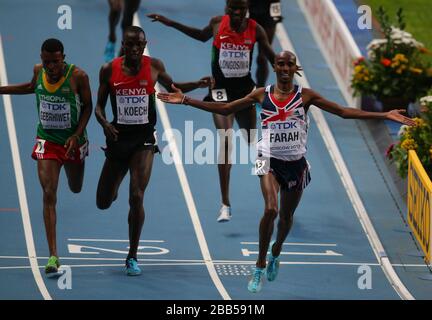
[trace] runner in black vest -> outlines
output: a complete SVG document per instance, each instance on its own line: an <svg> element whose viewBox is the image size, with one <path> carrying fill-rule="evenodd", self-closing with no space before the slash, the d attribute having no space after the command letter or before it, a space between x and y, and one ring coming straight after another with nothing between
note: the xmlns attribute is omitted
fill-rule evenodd
<svg viewBox="0 0 432 320"><path fill-rule="evenodd" d="M249 0L249 10L250 18L254 20L263 27L267 35L270 44L272 43L275 33L276 28L276 24L282 20L280 2L280 0ZM257 58L257 62L256 77L257 87L263 87L265 86L269 71L268 67L267 60L263 51L259 50Z"/></svg>
<svg viewBox="0 0 432 320"><path fill-rule="evenodd" d="M274 281L277 275L279 267L279 256L282 250L282 246L292 226L294 212L301 198L304 189L310 180L309 167L305 159L308 126L307 113L311 105L344 118L351 119L387 119L410 125L415 125L414 121L402 115L405 110L394 110L387 112L367 112L359 109L344 107L326 99L311 89L303 88L293 84L294 74L300 70L296 63L296 57L292 52L284 51L277 55L274 64L277 80L276 85L257 89L243 98L227 104L204 102L192 99L186 96L179 91L175 93L160 93L156 96L164 102L189 105L210 112L216 112L223 115L229 114L250 108L251 104L258 102L264 107L261 113L262 138L258 145L258 158L256 164L256 172L260 179L261 188L265 204L264 214L259 224L259 252L255 271L248 285L248 291L257 292L261 290L263 277L266 273L267 280ZM279 214L276 239L271 246L269 261L266 269L266 258L273 232L274 221ZM278 206L278 197L280 201Z"/></svg>
<svg viewBox="0 0 432 320"><path fill-rule="evenodd" d="M149 14L148 17L174 28L193 38L205 42L213 37L212 58L212 73L215 80L215 85L204 101L211 101L230 102L245 96L253 90L255 85L250 73L254 43L258 42L260 51L264 53L268 60L273 62L275 55L269 43L264 29L253 20L246 17L248 8L248 0L227 0L226 15L213 17L207 26L202 29L193 28L176 22L158 14ZM245 129L248 143L254 140L251 130L256 129L256 117L255 108L252 104L251 108L226 116L214 113L213 116L215 125L223 140L219 152L218 167L222 200L222 204L218 218L219 222L230 221L231 213L229 194L231 143L231 137L226 130L232 129L234 117L241 129Z"/></svg>

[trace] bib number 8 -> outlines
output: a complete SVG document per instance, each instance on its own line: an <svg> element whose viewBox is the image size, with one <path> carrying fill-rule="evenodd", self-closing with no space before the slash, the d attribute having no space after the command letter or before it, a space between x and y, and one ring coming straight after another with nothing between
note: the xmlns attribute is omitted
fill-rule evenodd
<svg viewBox="0 0 432 320"><path fill-rule="evenodd" d="M221 102L228 101L227 94L225 89L213 89L212 92L212 97L214 101Z"/></svg>
<svg viewBox="0 0 432 320"><path fill-rule="evenodd" d="M272 3L270 6L270 16L274 18L277 17L281 17L281 7L280 3Z"/></svg>

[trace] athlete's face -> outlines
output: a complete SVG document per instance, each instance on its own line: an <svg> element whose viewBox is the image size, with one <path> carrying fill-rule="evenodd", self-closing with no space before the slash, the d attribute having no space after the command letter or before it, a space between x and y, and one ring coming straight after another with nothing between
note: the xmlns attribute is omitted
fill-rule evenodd
<svg viewBox="0 0 432 320"><path fill-rule="evenodd" d="M147 41L146 43L145 35L141 32L126 32L124 36L124 38L122 42L124 53L127 58L131 60L139 60L143 54L145 48Z"/></svg>
<svg viewBox="0 0 432 320"><path fill-rule="evenodd" d="M57 81L63 76L64 68L64 61L65 55L60 52L61 51L56 52L52 52L42 51L41 54L41 58L43 67L48 76L49 79L53 81Z"/></svg>
<svg viewBox="0 0 432 320"><path fill-rule="evenodd" d="M278 81L285 83L292 81L295 73L299 70L296 61L296 56L290 52L285 51L277 55L275 59L274 70L275 70Z"/></svg>
<svg viewBox="0 0 432 320"><path fill-rule="evenodd" d="M228 0L226 9L226 13L230 16L232 23L236 25L239 25L245 20L248 9L248 1L246 0Z"/></svg>

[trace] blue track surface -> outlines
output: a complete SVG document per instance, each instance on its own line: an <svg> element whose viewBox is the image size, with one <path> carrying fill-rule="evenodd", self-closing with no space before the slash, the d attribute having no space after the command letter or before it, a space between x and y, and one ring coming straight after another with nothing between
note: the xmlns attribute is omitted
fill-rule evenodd
<svg viewBox="0 0 432 320"><path fill-rule="evenodd" d="M309 137L308 159L312 167L312 180L296 213L294 226L281 257L282 265L277 281L265 284L262 293L252 294L247 291L246 284L257 255L258 225L263 209L263 202L257 177L251 175L251 164L234 166L231 175L232 222L222 224L215 223L220 200L216 165L184 165L186 174L212 260L224 288L232 299L399 299L377 261L317 128L313 122ZM100 146L104 145L103 133L93 115L87 128L91 144L82 193L75 195L68 190L63 173L58 192L57 242L62 263L72 267L72 290L61 290L56 280L43 279L52 299L183 299L187 300L223 299L208 273L175 167L164 163L160 155L155 158L151 180L144 201L146 216L139 259L144 274L139 277L126 277L122 268L127 250L128 179L124 180L117 200L109 210L101 211L96 208L95 197L97 183L104 158ZM99 69L103 62L103 52L108 30L107 20L108 8L106 1L69 1L73 11L73 30L62 31L57 28L57 1L2 0L0 4L0 33L2 38L9 83L19 83L31 79L33 65L39 61L40 44L48 37L57 37L64 42L67 61L78 65L89 74L95 104ZM420 258L406 255L417 250L398 212L406 209L401 200L392 198L392 184L386 172L371 138L357 122L325 115L368 212L401 279L417 299L430 299L432 290L418 277L427 271ZM200 43L160 24L151 23L145 13L157 12L185 23L199 27L206 25L211 17L223 13L223 1L166 0L162 1L143 1L138 17L146 32L150 54L163 60L167 71L178 81L194 80L210 73L210 43ZM30 269L4 112L0 111L0 170L1 174L0 225L0 299L43 299ZM35 135L36 112L34 96L13 96L12 101L19 148L35 246L39 265L45 265L48 254L42 215L42 195L36 171L36 163L30 157ZM328 67L317 46L296 1L283 1L284 25L302 62L305 73L314 89L332 100L345 104ZM214 132L213 122L210 114L177 106L166 106L172 127L185 132L185 121L193 121L193 129L207 128ZM358 289L359 265L371 266L374 286L369 290ZM162 138L164 130L159 120L157 124L161 149L167 147ZM202 98L206 92L198 89L191 96ZM277 52L281 47L276 38L273 45ZM1 110L5 105L0 98Z"/></svg>

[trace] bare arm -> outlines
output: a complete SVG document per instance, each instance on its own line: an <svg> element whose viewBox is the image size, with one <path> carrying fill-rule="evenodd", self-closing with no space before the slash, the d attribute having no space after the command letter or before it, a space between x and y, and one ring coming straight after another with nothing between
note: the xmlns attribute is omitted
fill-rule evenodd
<svg viewBox="0 0 432 320"><path fill-rule="evenodd" d="M272 66L274 63L275 58L275 54L268 39L267 35L265 31L261 25L257 24L256 29L256 39L258 43L259 47L259 50L263 52Z"/></svg>
<svg viewBox="0 0 432 320"><path fill-rule="evenodd" d="M77 131L76 129L75 135L81 136L83 134L91 115L93 107L92 102L91 92L88 75L84 71L80 70L77 74L78 92L82 103L81 107L82 111L78 124Z"/></svg>
<svg viewBox="0 0 432 320"><path fill-rule="evenodd" d="M345 119L386 119L395 121L404 124L409 125L413 125L416 123L411 119L400 114L406 111L404 110L394 110L387 112L369 112L361 110L356 108L352 108L344 107L332 101L327 100L317 93L310 89L305 88L303 91L303 95L306 99L306 106L313 105L325 111L332 113L341 117Z"/></svg>
<svg viewBox="0 0 432 320"><path fill-rule="evenodd" d="M111 63L102 66L99 76L99 85L97 97L97 102L95 110L95 115L97 120L101 125L107 138L111 140L117 140L118 136L118 132L114 126L106 119L106 115L105 110L107 101L109 94L109 79L111 75L112 68Z"/></svg>
<svg viewBox="0 0 432 320"><path fill-rule="evenodd" d="M34 66L33 72L33 76L30 82L15 85L11 85L5 86L0 87L0 94L18 94L16 95L30 94L34 93L36 87L36 83L38 75L42 67L40 64Z"/></svg>
<svg viewBox="0 0 432 320"><path fill-rule="evenodd" d="M161 92L156 95L161 100L168 103L177 104L182 104L189 105L196 108L206 111L223 115L228 115L245 109L249 107L254 103L258 102L262 102L264 95L264 88L259 88L253 91L245 97L228 103L212 102L207 102L193 99L184 95L182 92L174 87L174 93L163 93Z"/></svg>
<svg viewBox="0 0 432 320"><path fill-rule="evenodd" d="M171 77L167 72L161 60L152 58L152 67L156 70L157 74L157 81L162 85L163 85L166 90L170 92L172 91L172 85L180 89L184 92L188 92L198 88L202 88L210 86L212 81L211 77L205 77L197 81L191 82L186 82L182 83L174 82Z"/></svg>
<svg viewBox="0 0 432 320"><path fill-rule="evenodd" d="M82 136L90 118L92 110L92 103L91 92L88 75L82 70L78 69L73 72L77 72L73 76L76 81L77 85L77 92L80 97L81 102L81 106L82 112L79 119L77 128L73 135L69 137L66 141L64 146L66 149L66 156L71 157L75 149L78 145L79 137Z"/></svg>
<svg viewBox="0 0 432 320"><path fill-rule="evenodd" d="M169 19L164 16L157 14L148 14L147 16L152 19L152 22L158 21L165 25L176 29L180 31L190 37L203 42L207 41L213 37L213 28L214 24L220 22L221 17L214 17L210 20L209 24L202 29L195 28L184 25L177 22L173 20Z"/></svg>

